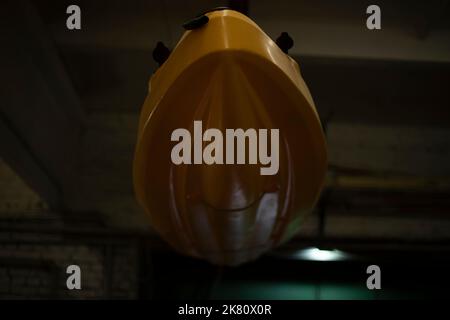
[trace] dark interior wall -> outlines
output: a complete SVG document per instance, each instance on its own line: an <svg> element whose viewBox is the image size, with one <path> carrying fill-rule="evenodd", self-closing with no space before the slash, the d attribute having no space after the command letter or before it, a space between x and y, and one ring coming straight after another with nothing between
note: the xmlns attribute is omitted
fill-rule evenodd
<svg viewBox="0 0 450 320"><path fill-rule="evenodd" d="M305 241L294 246L286 246L257 260L235 268L215 266L200 260L176 254L160 241L144 234L133 234L108 230L103 227L74 221L65 225L53 218L24 221L10 220L0 220L0 298L5 299L109 299L113 298L124 299L290 299L297 300L356 299L372 300L383 299L438 298L446 296L450 280L450 276L447 271L450 266L450 253L443 243L411 246L407 249L374 242L360 242L358 247L353 240L347 243L337 241L333 243L352 255L352 259L344 261L309 261L295 258L295 251L316 244ZM73 264L80 265L82 290L68 290L66 286L66 267ZM371 291L366 288L367 266L377 264L382 270L381 284L382 290ZM430 251L430 245L436 249Z"/></svg>
<svg viewBox="0 0 450 320"><path fill-rule="evenodd" d="M64 227L60 220L54 217L45 218L29 219L19 222L15 219L0 219L0 299L130 299L138 297L139 244L134 237L117 234L105 234L105 230L97 227L88 227L84 225L76 227L77 223L73 221L69 224L70 228ZM68 290L66 281L70 274L65 273L70 265L76 265L80 267L81 273L81 290Z"/></svg>

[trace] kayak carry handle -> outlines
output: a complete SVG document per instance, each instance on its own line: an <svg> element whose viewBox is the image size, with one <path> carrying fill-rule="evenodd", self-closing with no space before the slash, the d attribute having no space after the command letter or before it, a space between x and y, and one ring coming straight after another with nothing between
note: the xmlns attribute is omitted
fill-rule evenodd
<svg viewBox="0 0 450 320"><path fill-rule="evenodd" d="M158 41L155 48L152 53L153 58L155 62L157 62L160 67L165 61L166 61L169 56L171 52L164 44L163 42L159 41Z"/></svg>
<svg viewBox="0 0 450 320"><path fill-rule="evenodd" d="M293 39L291 38L287 32L282 32L280 36L276 39L276 43L284 53L288 54L288 51L293 47L294 43Z"/></svg>

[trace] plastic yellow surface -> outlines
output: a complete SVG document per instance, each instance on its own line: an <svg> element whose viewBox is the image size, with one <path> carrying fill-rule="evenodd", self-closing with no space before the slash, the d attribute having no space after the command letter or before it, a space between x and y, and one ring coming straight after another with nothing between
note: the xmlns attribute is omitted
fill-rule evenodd
<svg viewBox="0 0 450 320"><path fill-rule="evenodd" d="M249 18L232 10L208 12L209 21L206 25L185 33L167 60L150 79L149 92L141 112L133 171L135 192L139 202L149 216L152 227L179 252L206 259L215 264L236 265L256 258L266 251L288 239L297 232L303 220L313 209L323 185L327 163L325 139L311 95L301 76L297 63L286 54ZM191 164L174 165L170 157L172 148L176 143L171 141L171 133L178 128L186 128L192 132L194 119L203 121L203 129L218 128L224 131L228 128L280 129L280 161L278 174L271 176L260 175L260 164L221 165Z"/></svg>

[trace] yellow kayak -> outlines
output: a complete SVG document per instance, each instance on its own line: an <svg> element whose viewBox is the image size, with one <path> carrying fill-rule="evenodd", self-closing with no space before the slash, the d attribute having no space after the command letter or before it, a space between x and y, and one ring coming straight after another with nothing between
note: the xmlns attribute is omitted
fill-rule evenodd
<svg viewBox="0 0 450 320"><path fill-rule="evenodd" d="M149 92L141 111L133 168L134 186L138 201L148 215L152 227L172 246L180 253L202 258L219 265L237 265L256 258L268 250L287 240L297 232L303 220L312 210L323 187L327 164L325 139L312 97L301 76L298 64L245 15L232 10L219 10L205 13L199 26L186 31L172 52L150 79Z"/></svg>

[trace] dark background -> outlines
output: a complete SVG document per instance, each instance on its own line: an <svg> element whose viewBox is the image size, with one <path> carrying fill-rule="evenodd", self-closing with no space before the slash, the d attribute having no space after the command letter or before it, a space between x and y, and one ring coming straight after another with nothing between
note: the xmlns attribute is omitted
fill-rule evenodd
<svg viewBox="0 0 450 320"><path fill-rule="evenodd" d="M208 1L204 0L168 1L77 1L21 0L1 2L0 132L0 298L152 298L339 299L444 298L448 296L450 257L450 109L449 94L450 72L450 7L448 1L376 1L382 11L382 30L369 31L366 27L368 1ZM296 43L290 53L299 63L302 74L311 91L326 130L330 162L326 186L318 206L292 241L255 261L236 268L223 268L176 254L162 242L150 228L142 211L135 202L132 186L131 169L139 112L146 94L149 77L157 67L152 58L152 50L158 40L173 48L183 32L182 23L203 11L221 5L229 5L245 12L274 40L282 31L288 31ZM354 254L352 260L331 262L307 261L298 258L299 249L314 247L335 248ZM67 291L65 267L76 263L82 268L82 291ZM77 3L82 9L82 31L69 31L66 27L66 7ZM379 264L382 274L382 290L371 291L366 288L366 268L371 264Z"/></svg>

